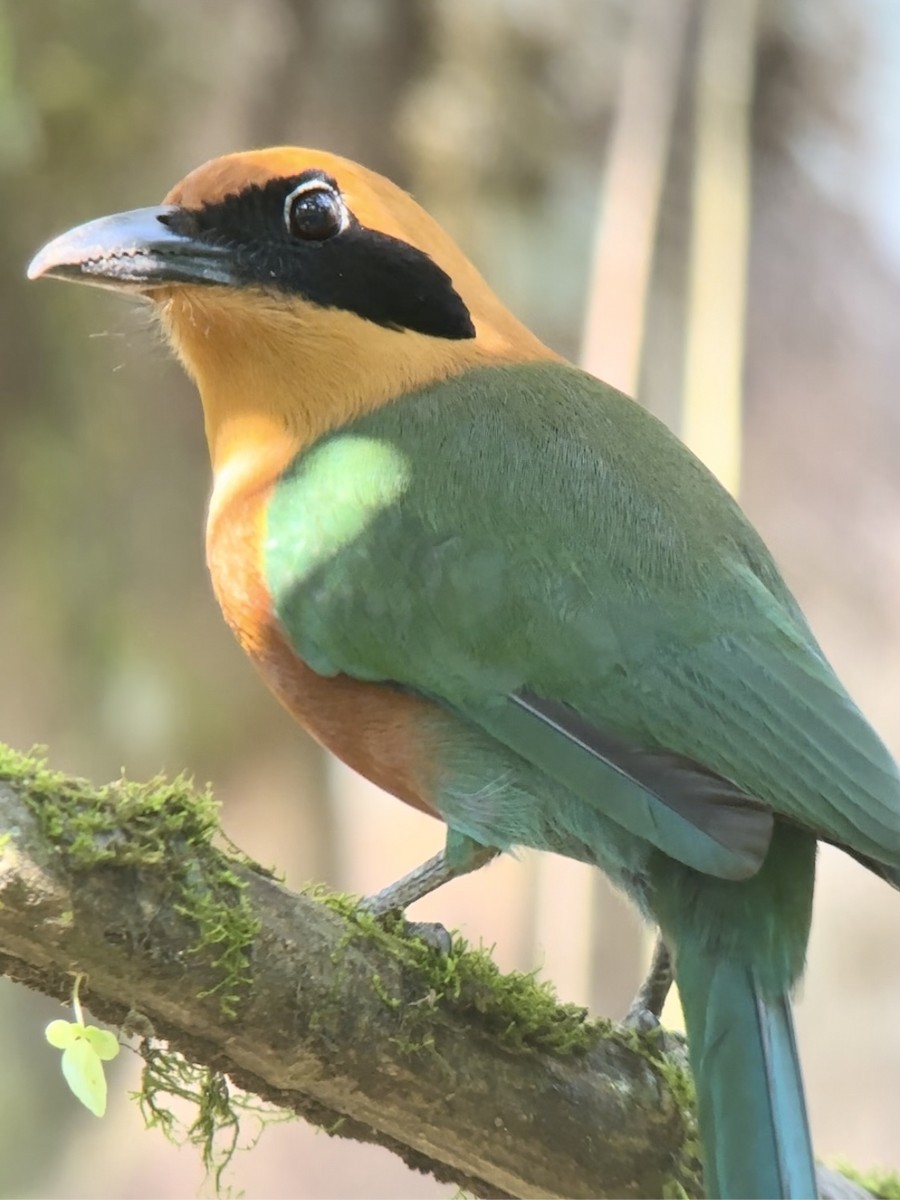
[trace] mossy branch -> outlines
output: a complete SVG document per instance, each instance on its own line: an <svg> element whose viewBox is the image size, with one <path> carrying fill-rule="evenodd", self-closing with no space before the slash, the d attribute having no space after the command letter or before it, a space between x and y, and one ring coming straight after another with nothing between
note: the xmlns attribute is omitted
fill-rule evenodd
<svg viewBox="0 0 900 1200"><path fill-rule="evenodd" d="M101 789L48 772L39 761L0 748L0 969L9 976L59 999L69 998L74 970L88 976L81 996L96 1018L115 1024L145 1025L188 1059L229 1076L236 1084L335 1134L387 1146L412 1166L484 1196L648 1196L700 1194L690 1088L677 1042L657 1036L638 1037L556 1002L549 989L528 976L499 974L486 954L457 943L448 956L356 916L348 900L319 894L293 894L257 867L215 846L216 812L210 796L195 793L184 780L136 785L122 780Z"/></svg>

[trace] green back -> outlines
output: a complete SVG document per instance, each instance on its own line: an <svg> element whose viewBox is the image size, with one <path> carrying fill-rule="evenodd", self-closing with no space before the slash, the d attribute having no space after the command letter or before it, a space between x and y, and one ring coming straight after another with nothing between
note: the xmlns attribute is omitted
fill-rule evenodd
<svg viewBox="0 0 900 1200"><path fill-rule="evenodd" d="M429 695L482 728L520 688L570 706L583 718L633 745L671 750L705 765L816 834L893 865L900 864L900 777L893 761L837 681L758 536L720 485L666 428L632 401L573 367L545 364L477 370L411 394L323 439L299 458L278 485L269 510L265 570L276 610L297 653L317 671L398 683ZM665 833L654 843L685 862L679 846ZM587 774L584 800L596 804L597 779Z"/></svg>

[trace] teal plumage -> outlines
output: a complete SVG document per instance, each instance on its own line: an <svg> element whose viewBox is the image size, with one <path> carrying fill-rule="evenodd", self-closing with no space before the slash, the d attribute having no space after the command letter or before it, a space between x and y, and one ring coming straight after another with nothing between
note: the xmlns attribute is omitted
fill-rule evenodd
<svg viewBox="0 0 900 1200"><path fill-rule="evenodd" d="M722 1195L814 1195L811 1155L787 996L803 968L810 917L817 837L833 842L890 873L900 867L900 775L893 760L840 685L759 538L719 484L665 427L623 395L570 367L553 363L477 370L412 393L324 438L299 457L278 484L268 509L266 575L276 610L296 652L317 671L389 683L434 698L441 709L421 735L439 770L434 804L452 830L486 846L536 846L600 865L659 924L673 949L695 1071L711 1193ZM593 729L603 740L599 752L584 744Z"/></svg>

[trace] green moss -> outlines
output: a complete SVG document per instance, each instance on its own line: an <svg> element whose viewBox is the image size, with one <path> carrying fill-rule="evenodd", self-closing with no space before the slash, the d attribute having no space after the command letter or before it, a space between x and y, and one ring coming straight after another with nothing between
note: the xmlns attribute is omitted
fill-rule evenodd
<svg viewBox="0 0 900 1200"><path fill-rule="evenodd" d="M169 1141L177 1145L190 1144L199 1148L205 1169L212 1180L216 1196L228 1195L228 1189L223 1189L223 1176L237 1150L253 1148L267 1124L292 1119L293 1113L275 1108L236 1088L219 1072L191 1063L176 1052L156 1046L148 1039L140 1046L144 1064L140 1091L132 1094L139 1104L147 1128L158 1127ZM168 1105L174 1096L185 1102L194 1110L193 1120L176 1116ZM252 1116L255 1127L248 1139L246 1135L246 1119Z"/></svg>
<svg viewBox="0 0 900 1200"><path fill-rule="evenodd" d="M680 1141L680 1151L669 1181L663 1189L663 1200L685 1200L688 1195L703 1196L701 1143L696 1118L696 1096L694 1080L686 1064L682 1065L671 1056L660 1049L655 1054L647 1056L664 1081L668 1092L678 1110L684 1134ZM652 1047L652 1039L648 1039L645 1044Z"/></svg>
<svg viewBox="0 0 900 1200"><path fill-rule="evenodd" d="M858 1184L879 1200L900 1200L900 1177L897 1173L886 1170L875 1169L865 1172L858 1170L843 1160L838 1160L833 1164L836 1170Z"/></svg>
<svg viewBox="0 0 900 1200"><path fill-rule="evenodd" d="M475 1009L501 1042L514 1049L544 1051L560 1055L584 1053L611 1030L610 1022L587 1020L586 1010L576 1005L560 1003L551 982L537 978L536 973L500 972L487 949L470 949L463 940L457 939L450 955L442 956L429 949L433 987L453 1004Z"/></svg>
<svg viewBox="0 0 900 1200"><path fill-rule="evenodd" d="M567 1055L586 1052L613 1029L609 1022L587 1020L586 1010L576 1005L560 1003L550 982L538 979L536 972L502 974L486 948L471 948L464 939L454 934L449 953L438 950L418 938L404 935L402 918L381 922L358 908L359 897L329 892L318 884L306 889L308 895L349 919L348 933L342 945L357 937L374 941L409 972L414 973L418 1001L390 994L380 976L373 976L372 985L380 1000L388 1007L402 1011L407 1024L412 1028L418 1016L440 1004L459 1011L479 1013L482 1025L510 1049ZM418 1045L414 1036L409 1045Z"/></svg>
<svg viewBox="0 0 900 1200"><path fill-rule="evenodd" d="M23 755L0 744L0 779L14 783L37 822L46 844L63 857L70 871L86 871L103 864L164 870L173 885L177 910L196 924L199 936L193 952L206 955L221 978L210 991L217 993L224 1015L234 1016L241 991L249 979L248 951L259 929L241 883L225 858L212 844L218 828L218 808L208 789L198 793L184 775L170 781L160 776L142 785L122 779L99 788L48 769L40 752Z"/></svg>
<svg viewBox="0 0 900 1200"><path fill-rule="evenodd" d="M402 1001L399 997L390 995L379 974L374 973L371 980L373 988L376 994L388 1008L398 1009L402 1006Z"/></svg>
<svg viewBox="0 0 900 1200"><path fill-rule="evenodd" d="M208 844L217 828L217 807L208 791L198 795L183 775L172 781L159 777L141 785L123 779L99 788L47 768L40 753L25 755L0 746L0 778L16 783L49 844L64 855L72 869L88 869L109 861L121 865L153 866L167 861L173 850Z"/></svg>
<svg viewBox="0 0 900 1200"><path fill-rule="evenodd" d="M696 1123L694 1083L686 1062L670 1052L669 1039L662 1029L645 1033L602 1020L588 1020L584 1008L559 1002L551 983L538 979L535 972L501 974L487 949L469 947L463 939L454 934L449 954L405 933L403 920L380 922L358 909L359 897L330 893L317 884L306 892L351 921L343 945L355 938L373 940L405 969L402 974L403 996L392 994L381 975L372 976L372 987L380 1001L399 1016L400 1033L391 1040L409 1054L433 1052L431 1010L439 1005L465 1013L476 1011L491 1034L511 1050L528 1053L544 1052L558 1056L583 1054L601 1041L613 1041L644 1058L661 1081L684 1131L678 1155L665 1188L665 1200L682 1200L703 1194L699 1136Z"/></svg>

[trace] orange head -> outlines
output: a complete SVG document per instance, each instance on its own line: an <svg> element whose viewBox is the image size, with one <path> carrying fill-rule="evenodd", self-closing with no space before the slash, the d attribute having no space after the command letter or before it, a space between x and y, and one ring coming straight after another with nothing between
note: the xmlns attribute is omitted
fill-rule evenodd
<svg viewBox="0 0 900 1200"><path fill-rule="evenodd" d="M478 365L553 356L506 310L452 240L409 195L383 177L348 160L320 151L283 147L225 156L200 166L170 191L163 205L95 220L52 241L32 260L29 276L50 275L138 293L156 304L168 337L201 391L213 467L221 472L252 447L267 447L280 460L327 431L414 388Z"/></svg>

